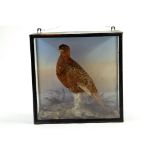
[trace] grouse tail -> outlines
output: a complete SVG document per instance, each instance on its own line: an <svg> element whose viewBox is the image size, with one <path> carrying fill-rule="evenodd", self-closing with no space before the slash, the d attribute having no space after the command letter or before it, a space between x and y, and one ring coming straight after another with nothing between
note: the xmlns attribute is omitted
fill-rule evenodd
<svg viewBox="0 0 155 155"><path fill-rule="evenodd" d="M95 100L97 103L101 104L101 98L97 93L93 93L92 96Z"/></svg>

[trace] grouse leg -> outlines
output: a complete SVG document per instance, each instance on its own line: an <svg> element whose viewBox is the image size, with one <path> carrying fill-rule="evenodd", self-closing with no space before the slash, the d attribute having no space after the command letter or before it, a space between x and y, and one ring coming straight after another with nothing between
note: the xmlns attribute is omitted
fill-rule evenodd
<svg viewBox="0 0 155 155"><path fill-rule="evenodd" d="M81 94L79 93L75 94L73 94L74 98L74 106L72 110L76 116L79 116L77 117L81 116L80 108L81 100Z"/></svg>

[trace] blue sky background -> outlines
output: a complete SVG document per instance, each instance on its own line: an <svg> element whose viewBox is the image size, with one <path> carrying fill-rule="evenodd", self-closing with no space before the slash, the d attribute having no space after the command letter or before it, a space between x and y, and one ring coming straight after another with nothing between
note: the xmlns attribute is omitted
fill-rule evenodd
<svg viewBox="0 0 155 155"><path fill-rule="evenodd" d="M37 38L36 41L36 52L38 60L38 76L39 82L40 92L44 92L50 89L55 89L64 87L57 78L55 73L56 65L57 59L58 61L59 53L58 48L60 44L66 44L70 46L71 50L71 57L75 60L87 71L94 81L99 91L106 92L116 92L117 86L117 68L118 38L115 36L106 36L102 37L76 37L54 38Z"/></svg>

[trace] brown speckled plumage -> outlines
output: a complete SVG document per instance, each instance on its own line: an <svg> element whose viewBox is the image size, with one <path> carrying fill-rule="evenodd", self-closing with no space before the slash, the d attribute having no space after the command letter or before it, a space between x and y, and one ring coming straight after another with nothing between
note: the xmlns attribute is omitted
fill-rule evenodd
<svg viewBox="0 0 155 155"><path fill-rule="evenodd" d="M64 86L68 88L71 92L76 93L80 93L85 92L90 95L97 99L97 89L92 79L84 69L75 61L70 57L70 49L68 45L65 45L63 44L59 46L60 54L57 64L56 69L56 73L58 78Z"/></svg>

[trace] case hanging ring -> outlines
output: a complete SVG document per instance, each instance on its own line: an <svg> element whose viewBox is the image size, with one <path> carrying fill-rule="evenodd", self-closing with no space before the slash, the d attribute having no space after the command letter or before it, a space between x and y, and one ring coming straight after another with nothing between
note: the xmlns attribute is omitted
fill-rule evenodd
<svg viewBox="0 0 155 155"><path fill-rule="evenodd" d="M111 31L115 31L115 26L111 26Z"/></svg>
<svg viewBox="0 0 155 155"><path fill-rule="evenodd" d="M41 33L42 29L41 28L37 28L37 33Z"/></svg>

